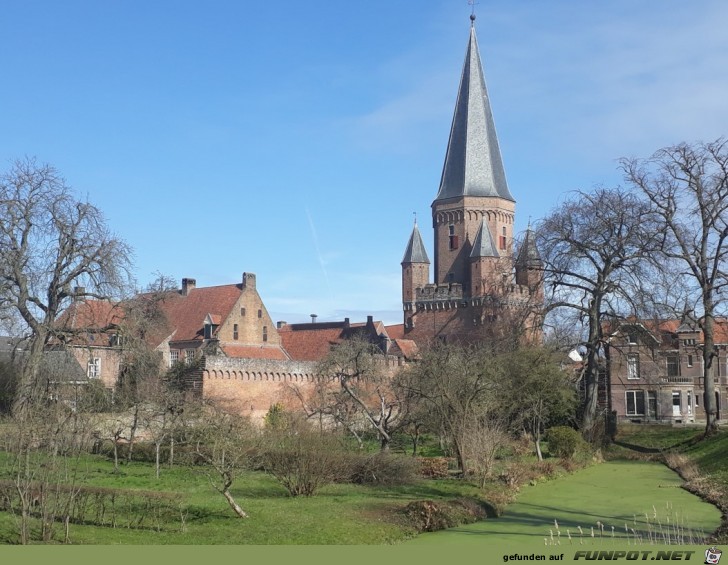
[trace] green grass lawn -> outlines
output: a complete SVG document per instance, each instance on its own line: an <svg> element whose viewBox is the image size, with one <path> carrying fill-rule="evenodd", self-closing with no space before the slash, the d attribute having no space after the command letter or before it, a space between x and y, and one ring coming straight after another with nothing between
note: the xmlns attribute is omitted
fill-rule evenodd
<svg viewBox="0 0 728 565"><path fill-rule="evenodd" d="M83 463L83 483L89 486L175 493L180 507L180 518L161 524L161 532L154 528L138 529L70 524L70 540L76 544L382 544L397 542L417 534L404 518L402 510L410 501L425 499L446 500L465 496L478 497L484 493L472 485L460 480L424 480L415 485L396 487L372 487L348 484L335 484L322 488L317 496L292 498L274 479L262 472L247 472L233 484L232 493L238 502L249 514L249 519L241 519L235 516L221 495L214 491L198 469L181 466L163 469L159 480L155 480L153 465L135 462L121 467L121 473L114 473L112 464L102 458L88 456ZM17 538L17 525L14 517L7 513L0 513L0 542L14 543Z"/></svg>

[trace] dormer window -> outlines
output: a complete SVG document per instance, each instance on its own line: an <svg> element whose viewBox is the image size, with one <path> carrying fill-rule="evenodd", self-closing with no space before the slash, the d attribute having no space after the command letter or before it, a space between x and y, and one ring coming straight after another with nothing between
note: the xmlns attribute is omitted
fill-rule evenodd
<svg viewBox="0 0 728 565"><path fill-rule="evenodd" d="M211 324L206 324L204 325L204 329L203 336L204 334L204 339L212 339L213 329L213 325Z"/></svg>
<svg viewBox="0 0 728 565"><path fill-rule="evenodd" d="M638 342L636 333L628 333L627 336L627 343L632 345L636 345Z"/></svg>

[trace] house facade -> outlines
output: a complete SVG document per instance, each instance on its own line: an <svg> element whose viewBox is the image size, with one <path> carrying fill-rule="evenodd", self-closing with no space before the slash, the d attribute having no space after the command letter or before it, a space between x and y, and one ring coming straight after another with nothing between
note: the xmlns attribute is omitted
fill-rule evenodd
<svg viewBox="0 0 728 565"><path fill-rule="evenodd" d="M628 322L622 323L609 339L607 351L607 362L610 411L615 412L618 422L687 424L705 421L702 338L702 334L696 322L675 320L667 320L653 323ZM714 393L718 420L726 420L728 390L728 320L716 320Z"/></svg>
<svg viewBox="0 0 728 565"><path fill-rule="evenodd" d="M402 262L402 295L405 336L420 343L432 340L470 342L496 338L504 329L523 328L529 341L540 340L540 308L543 302L542 265L532 231L527 231L516 254L514 241L515 201L507 184L478 47L473 17L439 189L432 205L432 223L434 231L434 256L433 279L429 278L430 261L417 224L413 228Z"/></svg>

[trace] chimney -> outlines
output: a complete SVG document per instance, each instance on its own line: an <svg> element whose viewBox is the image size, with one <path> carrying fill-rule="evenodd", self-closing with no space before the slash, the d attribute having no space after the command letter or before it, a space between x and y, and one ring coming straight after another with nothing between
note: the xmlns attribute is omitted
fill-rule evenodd
<svg viewBox="0 0 728 565"><path fill-rule="evenodd" d="M86 288L81 286L75 286L73 290L74 300L78 301L82 299L86 293Z"/></svg>
<svg viewBox="0 0 728 565"><path fill-rule="evenodd" d="M280 329L287 325L287 322L285 321L278 321L276 325L278 330L279 329Z"/></svg>
<svg viewBox="0 0 728 565"><path fill-rule="evenodd" d="M196 280L193 278L182 278L182 296L188 296L189 292L196 287Z"/></svg>
<svg viewBox="0 0 728 565"><path fill-rule="evenodd" d="M373 325L373 317L374 316L371 315L367 316L367 325Z"/></svg>
<svg viewBox="0 0 728 565"><path fill-rule="evenodd" d="M256 289L256 275L253 273L247 273L243 272L242 283L243 288L247 288Z"/></svg>
<svg viewBox="0 0 728 565"><path fill-rule="evenodd" d="M346 317L344 320L344 327L345 329L349 329L350 327L350 318Z"/></svg>
<svg viewBox="0 0 728 565"><path fill-rule="evenodd" d="M310 315L311 319L311 324L316 323L317 315L318 314L312 314Z"/></svg>

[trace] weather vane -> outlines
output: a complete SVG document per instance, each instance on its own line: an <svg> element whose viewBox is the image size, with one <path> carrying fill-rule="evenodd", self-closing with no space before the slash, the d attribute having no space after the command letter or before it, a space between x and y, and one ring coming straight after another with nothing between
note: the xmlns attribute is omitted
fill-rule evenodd
<svg viewBox="0 0 728 565"><path fill-rule="evenodd" d="M417 212L415 211L413 212L414 218L414 223L416 227L417 224Z"/></svg>

